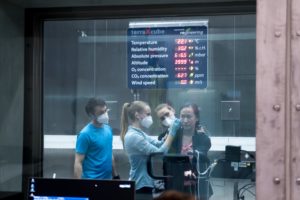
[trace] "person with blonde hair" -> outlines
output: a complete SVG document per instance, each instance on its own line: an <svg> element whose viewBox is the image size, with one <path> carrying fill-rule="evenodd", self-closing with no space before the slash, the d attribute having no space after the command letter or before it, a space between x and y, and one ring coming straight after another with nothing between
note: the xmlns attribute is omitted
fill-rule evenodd
<svg viewBox="0 0 300 200"><path fill-rule="evenodd" d="M160 141L149 136L143 131L149 128L153 123L150 106L146 102L140 101L135 101L131 103L125 103L123 106L121 118L121 139L123 143L125 151L128 155L130 164L130 169L129 180L135 181L136 185L136 190L137 194L151 194L154 187L154 180L148 175L147 170L147 158L150 153L159 152L167 152L171 145L177 131L180 127L180 123L179 119L175 119L170 127L168 136L165 141Z"/></svg>

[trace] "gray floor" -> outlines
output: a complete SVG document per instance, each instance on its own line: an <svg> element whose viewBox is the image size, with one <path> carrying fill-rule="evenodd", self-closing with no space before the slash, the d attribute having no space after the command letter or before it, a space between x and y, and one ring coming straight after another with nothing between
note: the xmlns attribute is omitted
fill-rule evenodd
<svg viewBox="0 0 300 200"><path fill-rule="evenodd" d="M247 186L245 192L243 189L239 192L244 196L244 200L252 200L256 199L254 195L255 195L255 185L248 179L225 179L215 178L211 178L211 183L214 191L214 195L212 196L210 200L235 200L238 198L233 195L235 194L236 196L236 191L246 185L251 184L249 189ZM236 185L236 190L235 187L235 183Z"/></svg>

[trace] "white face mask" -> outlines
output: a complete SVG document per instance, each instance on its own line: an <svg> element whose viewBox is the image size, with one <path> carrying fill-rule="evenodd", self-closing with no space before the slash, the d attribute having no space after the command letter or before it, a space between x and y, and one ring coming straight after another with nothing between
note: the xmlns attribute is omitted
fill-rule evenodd
<svg viewBox="0 0 300 200"><path fill-rule="evenodd" d="M97 117L97 122L101 124L108 124L109 120L109 117L107 112Z"/></svg>
<svg viewBox="0 0 300 200"><path fill-rule="evenodd" d="M175 116L170 116L172 117L165 117L165 118L162 122L163 125L167 127L170 127L173 123L175 119Z"/></svg>
<svg viewBox="0 0 300 200"><path fill-rule="evenodd" d="M153 123L153 121L152 116L148 116L144 118L141 120L141 125L145 128L149 128Z"/></svg>

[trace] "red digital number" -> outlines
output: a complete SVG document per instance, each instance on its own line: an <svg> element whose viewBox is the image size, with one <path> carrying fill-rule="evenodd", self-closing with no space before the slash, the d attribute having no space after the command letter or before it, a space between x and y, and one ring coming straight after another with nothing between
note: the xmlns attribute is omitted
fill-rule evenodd
<svg viewBox="0 0 300 200"><path fill-rule="evenodd" d="M186 51L187 50L187 46L185 45L181 45L177 47L177 51Z"/></svg>
<svg viewBox="0 0 300 200"><path fill-rule="evenodd" d="M178 44L187 44L187 39L175 39L175 43Z"/></svg>
<svg viewBox="0 0 300 200"><path fill-rule="evenodd" d="M187 59L175 59L175 65L183 65L187 64Z"/></svg>
<svg viewBox="0 0 300 200"><path fill-rule="evenodd" d="M183 52L179 54L179 57L182 58L186 58L187 57L187 53Z"/></svg>
<svg viewBox="0 0 300 200"><path fill-rule="evenodd" d="M180 82L178 82L182 85L186 85L187 84L187 80L180 80Z"/></svg>
<svg viewBox="0 0 300 200"><path fill-rule="evenodd" d="M186 58L187 57L187 53L183 52L179 53L175 53L174 55L174 58Z"/></svg>
<svg viewBox="0 0 300 200"><path fill-rule="evenodd" d="M187 67L181 66L176 66L175 69L175 71L186 71L187 69Z"/></svg>
<svg viewBox="0 0 300 200"><path fill-rule="evenodd" d="M176 76L176 78L186 78L187 77L187 73L177 73Z"/></svg>

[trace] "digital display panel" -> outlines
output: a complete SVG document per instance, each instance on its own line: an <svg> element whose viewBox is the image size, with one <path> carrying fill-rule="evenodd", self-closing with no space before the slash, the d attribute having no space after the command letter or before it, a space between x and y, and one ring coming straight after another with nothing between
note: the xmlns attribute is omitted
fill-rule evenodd
<svg viewBox="0 0 300 200"><path fill-rule="evenodd" d="M27 195L27 200L96 200L100 199L111 200L119 199L126 200L131 200L135 198L135 185L134 181L118 180L106 180L84 179L62 179L40 178L33 178L35 177L29 179L29 185Z"/></svg>
<svg viewBox="0 0 300 200"><path fill-rule="evenodd" d="M73 197L64 197L48 196L32 196L33 198L33 200L89 200L89 198Z"/></svg>
<svg viewBox="0 0 300 200"><path fill-rule="evenodd" d="M128 87L132 89L141 89L170 88L194 88L203 89L207 87L207 41L208 21L197 21L192 24L190 23L165 23L157 24L154 22L145 24L145 26L137 24L129 25L128 34Z"/></svg>

